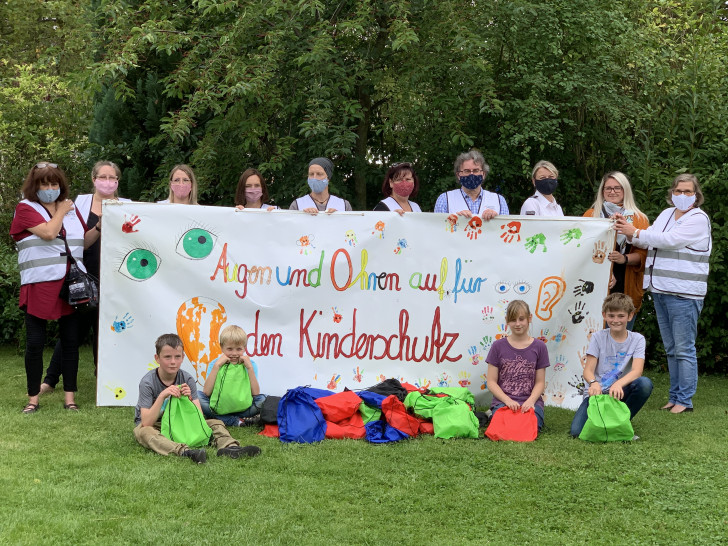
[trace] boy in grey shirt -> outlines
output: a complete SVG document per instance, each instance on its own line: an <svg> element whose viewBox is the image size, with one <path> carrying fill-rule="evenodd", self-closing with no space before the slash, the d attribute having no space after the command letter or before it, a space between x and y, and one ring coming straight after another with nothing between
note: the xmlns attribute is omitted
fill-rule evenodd
<svg viewBox="0 0 728 546"><path fill-rule="evenodd" d="M573 419L570 434L578 438L587 420L587 410L590 397L599 394L608 394L614 398L621 400L629 407L632 420L650 396L653 386L650 379L642 376L645 353L645 338L640 334L626 330L627 323L634 317L635 307L630 297L621 293L613 293L605 298L602 309L602 315L608 327L593 334L589 344L583 376L589 387Z"/></svg>

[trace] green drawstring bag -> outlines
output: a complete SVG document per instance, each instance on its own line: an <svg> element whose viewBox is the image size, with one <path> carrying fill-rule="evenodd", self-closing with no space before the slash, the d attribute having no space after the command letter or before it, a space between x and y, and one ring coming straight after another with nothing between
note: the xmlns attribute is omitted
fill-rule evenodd
<svg viewBox="0 0 728 546"><path fill-rule="evenodd" d="M606 394L590 396L587 411L588 418L579 436L583 440L593 442L631 441L634 436L634 432L630 419L630 410L625 403Z"/></svg>
<svg viewBox="0 0 728 546"><path fill-rule="evenodd" d="M470 404L471 408L475 406L474 397L471 391L466 387L438 387L428 390L432 394L446 394L454 398Z"/></svg>
<svg viewBox="0 0 728 546"><path fill-rule="evenodd" d="M479 423L477 418L466 402L450 397L444 397L440 403L432 410L432 417L434 429L434 436L437 438L462 438L466 437L473 438L478 438L479 427Z"/></svg>
<svg viewBox="0 0 728 546"><path fill-rule="evenodd" d="M186 396L175 397L169 396L167 406L162 416L161 425L161 434L174 442L181 443L194 448L208 446L213 431L207 424L201 410Z"/></svg>
<svg viewBox="0 0 728 546"><path fill-rule="evenodd" d="M416 415L426 419L432 419L434 408L445 401L449 397L440 397L424 395L418 391L410 391L403 402L405 407Z"/></svg>
<svg viewBox="0 0 728 546"><path fill-rule="evenodd" d="M370 406L363 402L359 405L359 411L362 417L364 424L366 424L373 421L377 421L381 419L381 415L382 413L380 409Z"/></svg>
<svg viewBox="0 0 728 546"><path fill-rule="evenodd" d="M244 364L236 364L228 363L222 365L218 371L210 398L210 409L218 415L223 415L242 412L248 409L252 405L253 400L248 372Z"/></svg>

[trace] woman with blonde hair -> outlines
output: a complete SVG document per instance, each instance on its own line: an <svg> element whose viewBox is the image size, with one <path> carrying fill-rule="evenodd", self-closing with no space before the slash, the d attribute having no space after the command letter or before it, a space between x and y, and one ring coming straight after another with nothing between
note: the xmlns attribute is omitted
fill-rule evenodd
<svg viewBox="0 0 728 546"><path fill-rule="evenodd" d="M558 178L559 174L557 168L549 161L541 160L534 165L532 172L532 183L535 189L534 195L526 199L521 208L520 214L525 215L555 217L563 217L564 215L561 207L557 202L553 194L558 186Z"/></svg>
<svg viewBox="0 0 728 546"><path fill-rule="evenodd" d="M626 175L618 171L613 171L604 175L598 189L595 201L590 209L584 213L584 217L605 218L612 218L616 214L620 214L631 221L636 229L646 229L650 225L648 217L636 206L629 180ZM616 240L616 248L606 256L613 264L613 275L616 282L610 289L610 293L625 293L631 298L635 307L635 314L627 326L627 330L631 330L642 303L643 291L642 287L646 257L647 253L646 249L633 246L623 234L618 234Z"/></svg>
<svg viewBox="0 0 728 546"><path fill-rule="evenodd" d="M171 169L169 177L169 186L170 186L168 199L157 202L160 203L185 204L197 205L197 180L191 167L185 164L178 164Z"/></svg>

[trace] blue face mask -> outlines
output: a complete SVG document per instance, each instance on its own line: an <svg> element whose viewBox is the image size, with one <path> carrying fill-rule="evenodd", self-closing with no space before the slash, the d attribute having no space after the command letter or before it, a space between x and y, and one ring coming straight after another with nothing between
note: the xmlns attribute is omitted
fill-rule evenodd
<svg viewBox="0 0 728 546"><path fill-rule="evenodd" d="M313 193L320 193L324 191L328 185L328 178L321 179L313 178L308 178L308 183Z"/></svg>
<svg viewBox="0 0 728 546"><path fill-rule="evenodd" d="M49 204L56 201L60 195L60 189L49 189L47 190L38 190L37 195L38 199L43 203Z"/></svg>
<svg viewBox="0 0 728 546"><path fill-rule="evenodd" d="M558 180L554 178L535 179L535 186L537 191L544 195L551 195L556 189L558 185Z"/></svg>
<svg viewBox="0 0 728 546"><path fill-rule="evenodd" d="M482 185L484 179L484 175L480 174L480 175L471 174L466 176L460 176L459 179L460 184L467 189L472 190Z"/></svg>

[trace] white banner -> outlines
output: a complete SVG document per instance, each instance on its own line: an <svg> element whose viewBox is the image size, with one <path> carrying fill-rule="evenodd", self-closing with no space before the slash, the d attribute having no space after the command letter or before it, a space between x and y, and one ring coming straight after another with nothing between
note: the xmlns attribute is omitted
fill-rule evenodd
<svg viewBox="0 0 728 546"><path fill-rule="evenodd" d="M300 384L337 391L367 387L391 376L421 386L466 386L485 404L486 355L493 341L506 334L505 307L511 299L524 299L533 311L532 335L546 340L551 364L547 371L546 404L575 409L581 401L582 365L590 333L601 327L601 303L608 290L610 263L604 258L615 242L608 220L572 217L538 219L506 215L487 222L452 219L443 214L345 213L311 215L287 211L237 211L233 208L108 202L103 207L101 294L97 404L102 405L135 405L140 377L154 367L154 340L163 333L177 333L184 340L186 359L184 366L202 385L209 363L221 353L217 337L224 326L237 323L249 334L248 352L257 365L262 393L278 395Z"/></svg>

